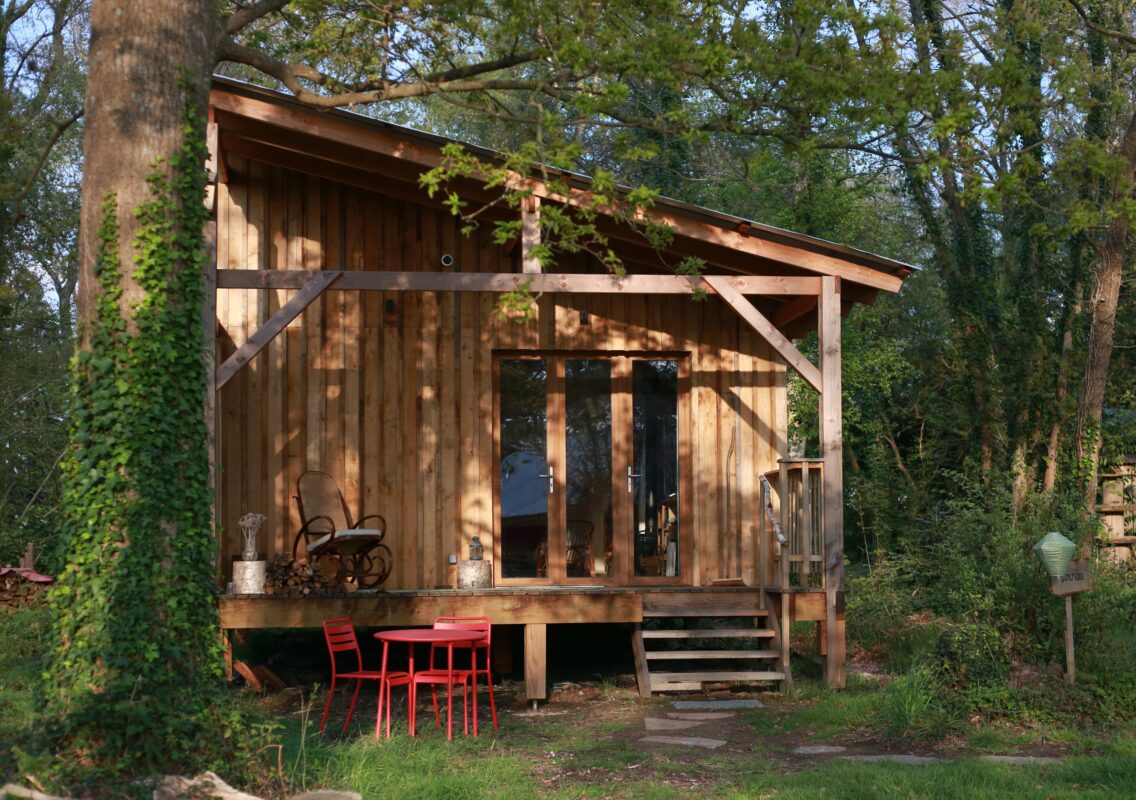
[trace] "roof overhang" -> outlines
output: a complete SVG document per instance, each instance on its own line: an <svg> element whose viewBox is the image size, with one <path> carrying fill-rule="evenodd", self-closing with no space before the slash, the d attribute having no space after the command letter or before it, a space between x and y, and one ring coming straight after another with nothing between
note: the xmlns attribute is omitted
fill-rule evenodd
<svg viewBox="0 0 1136 800"><path fill-rule="evenodd" d="M440 205L439 199L431 200L418 183L420 174L442 163L442 148L453 140L342 110L320 110L307 106L289 95L215 76L210 99L211 123L215 124L222 176L232 167L233 156L267 163L416 203ZM633 272L666 273L668 261L692 255L706 260L708 274L806 276L832 276L841 279L846 308L854 302L872 302L879 291L896 292L915 267L867 252L663 197L647 212L653 220L670 225L675 237L662 254L649 246L640 233L612 218L601 219L599 227ZM764 312L787 333L814 327L816 295L765 300ZM560 183L571 186L567 194L556 193L534 176L518 176L544 202L581 205L590 201L586 178L559 172ZM497 199L483 187L467 181L458 187L459 193L475 202ZM500 157L495 152L467 145L472 152L489 159Z"/></svg>

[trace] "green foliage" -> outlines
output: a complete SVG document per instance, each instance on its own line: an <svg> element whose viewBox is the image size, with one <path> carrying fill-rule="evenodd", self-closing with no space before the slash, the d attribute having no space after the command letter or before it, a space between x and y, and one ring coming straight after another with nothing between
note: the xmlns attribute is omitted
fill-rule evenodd
<svg viewBox="0 0 1136 800"><path fill-rule="evenodd" d="M47 634L49 619L47 608L37 608L0 611L0 642L5 643L0 649L0 779L14 765L12 747L21 743L26 747L27 732L38 722L41 710L36 695L40 677L47 662L50 638Z"/></svg>
<svg viewBox="0 0 1136 800"><path fill-rule="evenodd" d="M0 564L15 564L28 542L35 544L37 569L50 573L58 567L57 544L59 489L58 461L66 446L67 362L70 352L72 303L77 273L75 254L79 197L80 125L74 122L83 105L85 78L82 73L84 29L82 23L87 4L78 0L32 0L0 7L0 46L4 54L0 87L0 366Z"/></svg>
<svg viewBox="0 0 1136 800"><path fill-rule="evenodd" d="M1079 686L1072 692L1043 667L1029 667L1044 679L1015 686L1010 679L1012 662L1029 665L1064 664L1064 604L1050 593L1048 579L1030 548L1048 530L1059 530L1081 543L1093 534L1095 523L1053 498L1028 498L1016 518L1003 497L971 491L956 499L940 503L935 514L922 521L902 547L849 581L849 636L853 644L877 653L894 670L930 668L945 710L952 719L974 714L988 718L1006 717L1028 725L1040 720L1061 720L1074 725L1097 725L1131 716L1136 708L1136 633L1136 592L1130 570L1097 562L1092 592L1074 598ZM919 679L909 678L908 691L914 690Z"/></svg>
<svg viewBox="0 0 1136 800"><path fill-rule="evenodd" d="M934 668L937 679L944 687L968 700L981 694L983 690L1004 689L1011 672L1012 657L997 629L988 625L969 623L960 623L948 627L942 631L934 651Z"/></svg>
<svg viewBox="0 0 1136 800"><path fill-rule="evenodd" d="M941 694L942 686L935 671L925 666L912 666L906 673L891 681L884 690L877 711L876 724L885 736L897 739L939 739L943 737L952 723L950 712L943 704Z"/></svg>
<svg viewBox="0 0 1136 800"><path fill-rule="evenodd" d="M149 180L150 199L134 212L141 224L134 242L133 278L143 293L127 308L121 292L116 203L108 197L98 238L96 311L85 334L89 345L74 358L70 446L63 468L67 565L50 596L56 645L46 677L46 704L59 779L65 784L79 780L97 783L123 773L145 775L208 763L232 747L238 720L218 703L223 677L215 593L215 546L210 527L211 498L202 407L205 381L201 324L204 208L202 202L204 149L199 120L186 122L186 146L167 164L155 164Z"/></svg>

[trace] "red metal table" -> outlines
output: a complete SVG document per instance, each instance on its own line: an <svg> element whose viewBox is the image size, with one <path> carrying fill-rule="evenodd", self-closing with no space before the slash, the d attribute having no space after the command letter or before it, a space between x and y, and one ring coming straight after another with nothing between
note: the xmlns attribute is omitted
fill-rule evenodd
<svg viewBox="0 0 1136 800"><path fill-rule="evenodd" d="M381 631L374 634L375 638L383 643L380 687L385 685L389 646L390 642L404 642L409 644L408 672L410 677L408 711L408 725L410 734L415 736L416 689L413 681L415 672L414 649L416 644L444 645L447 649L447 670L449 674L449 683L447 687L447 738L452 740L453 682L453 649L455 644L474 643L485 639L485 632L448 629L416 628ZM478 736L476 689L476 671L472 675L473 711L473 736ZM382 713L381 699L378 714ZM377 723L376 738L379 734Z"/></svg>

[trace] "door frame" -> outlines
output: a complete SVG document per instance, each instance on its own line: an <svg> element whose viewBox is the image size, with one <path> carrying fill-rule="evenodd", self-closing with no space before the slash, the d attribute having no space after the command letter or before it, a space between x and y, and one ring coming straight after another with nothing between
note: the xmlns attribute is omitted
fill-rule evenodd
<svg viewBox="0 0 1136 800"><path fill-rule="evenodd" d="M695 585L691 440L691 353L687 351L655 351L529 350L501 349L492 352L492 511L494 583L499 586L569 586L573 585L636 586ZM548 464L554 467L553 485L556 498L548 510L548 568L546 577L502 577L500 389L500 364L501 360L545 360L547 373L546 398L546 447ZM630 431L633 405L632 390L632 364L637 360L673 360L678 362L677 411L678 416L679 556L679 576L635 576L631 563L634 550L632 524L633 512L626 488L626 467L632 464L633 439L630 433L618 437L616 430ZM612 530L613 570L610 576L568 577L566 552L567 488L565 417L565 360L590 358L611 362L612 472ZM599 542L592 542L598 558L602 558L602 531Z"/></svg>

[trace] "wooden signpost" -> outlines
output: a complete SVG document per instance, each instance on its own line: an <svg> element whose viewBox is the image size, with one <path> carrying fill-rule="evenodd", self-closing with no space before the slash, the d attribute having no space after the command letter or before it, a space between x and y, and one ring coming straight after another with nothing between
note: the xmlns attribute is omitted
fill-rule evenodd
<svg viewBox="0 0 1136 800"><path fill-rule="evenodd" d="M1054 595L1065 597L1066 636L1065 634L1067 668L1066 679L1071 686L1075 683L1074 635L1073 630L1072 595L1091 590L1092 582L1090 558L1071 560L1064 574L1051 578L1051 590Z"/></svg>

